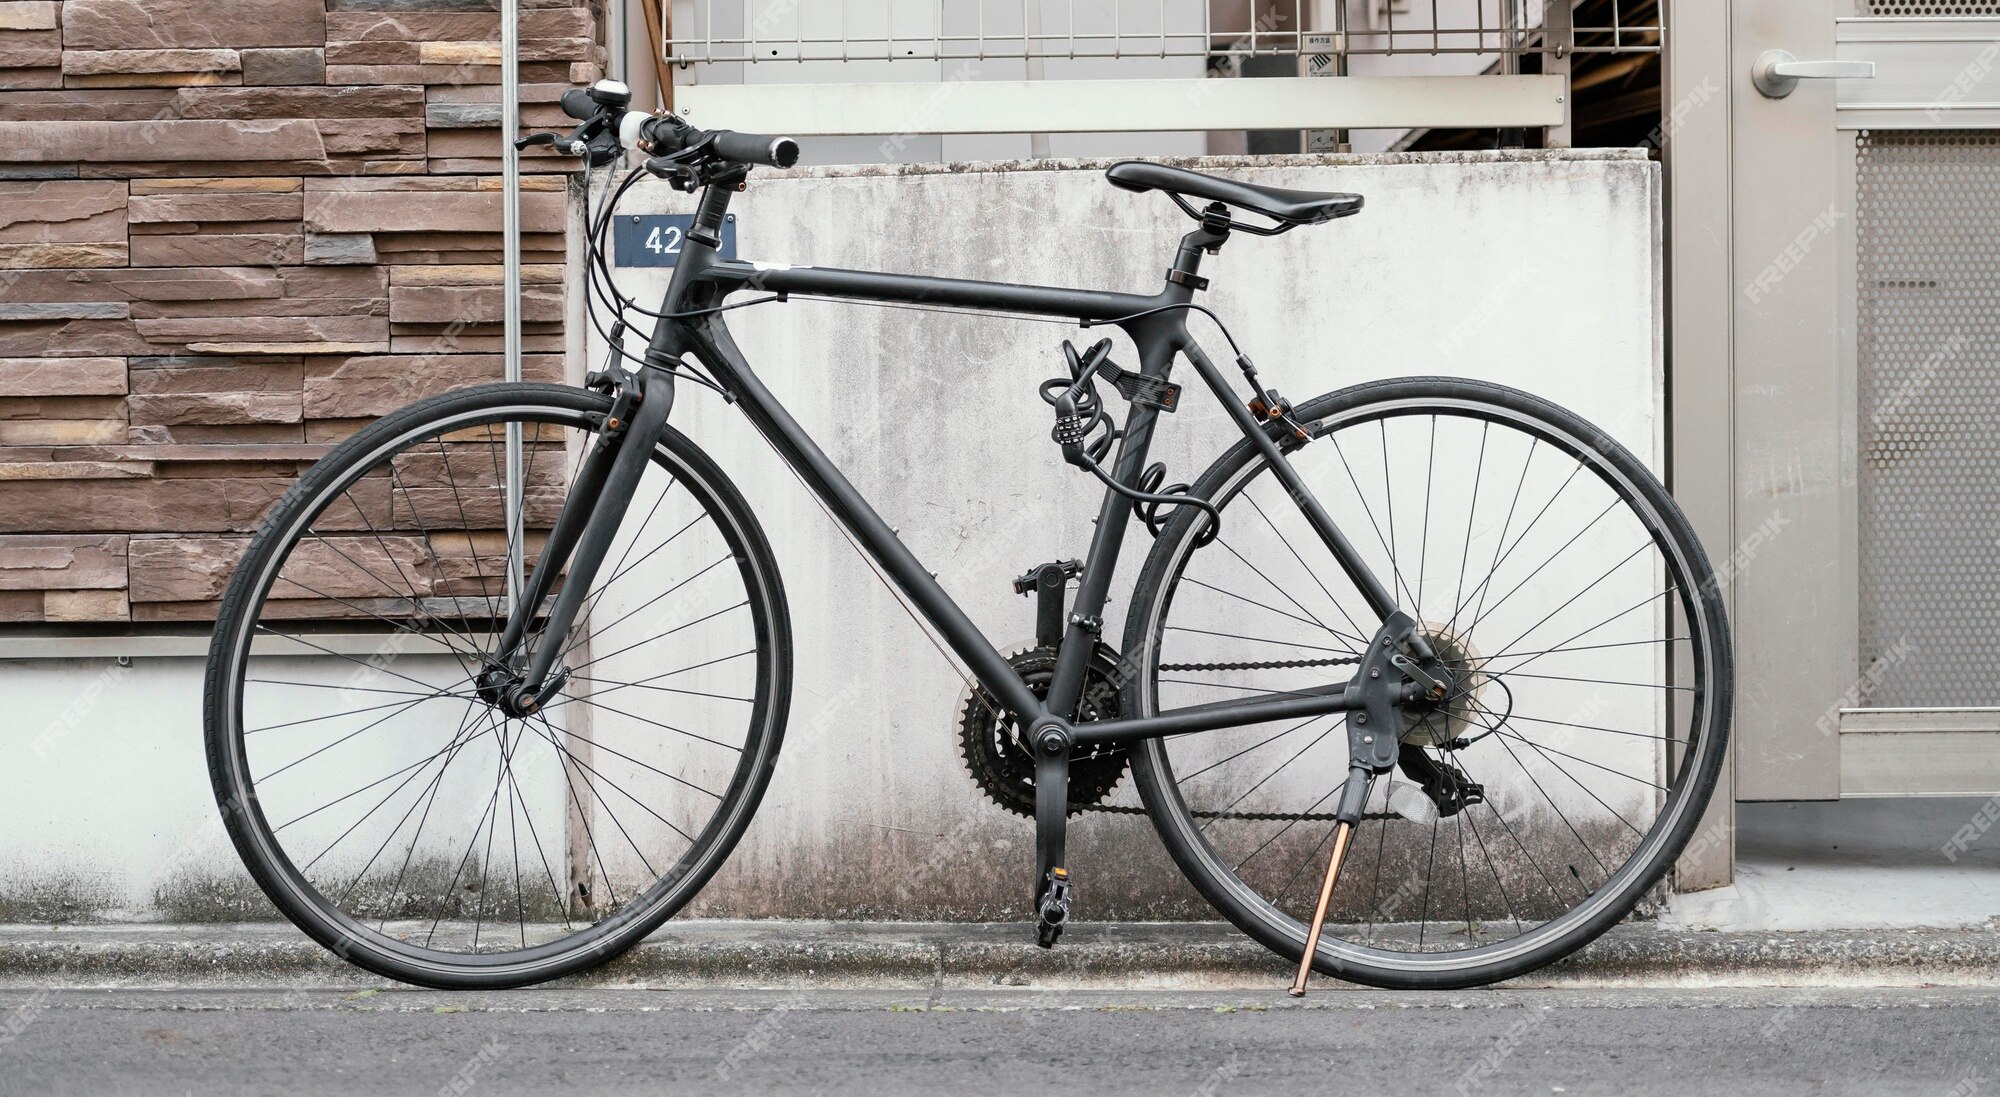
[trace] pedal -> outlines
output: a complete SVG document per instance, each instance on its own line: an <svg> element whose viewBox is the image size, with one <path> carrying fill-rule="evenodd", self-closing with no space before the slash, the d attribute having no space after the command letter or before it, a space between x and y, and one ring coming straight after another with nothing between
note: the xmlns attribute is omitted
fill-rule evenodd
<svg viewBox="0 0 2000 1097"><path fill-rule="evenodd" d="M1072 899L1072 887L1066 868L1057 867L1050 870L1043 882L1042 893L1037 906L1037 945L1045 949L1052 948L1069 919Z"/></svg>

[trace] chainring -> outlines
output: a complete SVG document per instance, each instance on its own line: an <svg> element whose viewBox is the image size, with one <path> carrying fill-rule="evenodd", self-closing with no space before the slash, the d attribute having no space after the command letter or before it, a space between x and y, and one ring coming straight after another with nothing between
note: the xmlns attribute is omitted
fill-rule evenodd
<svg viewBox="0 0 2000 1097"><path fill-rule="evenodd" d="M1032 818L1035 810L1034 754L1024 740L1025 726L1015 713L1008 712L983 689L976 689L965 703L960 720L960 752L971 778L994 803L1011 813ZM1129 758L1125 746L1102 745L1080 748L1071 756L1067 813L1073 816L1105 802L1123 777ZM1123 715L1118 653L1100 642L1087 669L1078 712L1071 715L1075 722L1114 719ZM1057 651L1037 646L1011 655L1007 660L1038 698L1046 698L1056 669Z"/></svg>

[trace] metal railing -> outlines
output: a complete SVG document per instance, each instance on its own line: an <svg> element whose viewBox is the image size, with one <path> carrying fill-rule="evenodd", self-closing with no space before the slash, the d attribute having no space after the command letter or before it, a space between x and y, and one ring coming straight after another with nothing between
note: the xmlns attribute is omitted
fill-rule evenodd
<svg viewBox="0 0 2000 1097"><path fill-rule="evenodd" d="M666 36L667 55L680 64L806 61L893 61L1109 59L1185 57L1236 58L1279 55L1517 55L1547 53L1639 53L1660 51L1663 32L1660 0L1573 0L1575 15L1569 44L1543 33L1544 0L1285 0L1227 4L1188 0L677 0ZM1237 15L1217 14L1220 9L1241 9ZM1315 19L1314 8L1331 9Z"/></svg>

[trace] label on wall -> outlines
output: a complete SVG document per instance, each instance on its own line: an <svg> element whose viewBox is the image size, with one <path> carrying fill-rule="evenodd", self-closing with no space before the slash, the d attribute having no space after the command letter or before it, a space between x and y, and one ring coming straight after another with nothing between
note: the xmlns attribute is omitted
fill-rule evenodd
<svg viewBox="0 0 2000 1097"><path fill-rule="evenodd" d="M676 265L694 219L692 214L656 214L652 215L617 215L614 219L614 265L621 267L672 267ZM732 213L725 219L719 253L722 258L736 258L736 219Z"/></svg>

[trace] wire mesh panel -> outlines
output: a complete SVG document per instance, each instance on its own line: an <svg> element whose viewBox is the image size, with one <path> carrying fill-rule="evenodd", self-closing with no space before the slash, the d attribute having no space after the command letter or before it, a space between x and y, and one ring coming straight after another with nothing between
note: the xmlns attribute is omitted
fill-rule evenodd
<svg viewBox="0 0 2000 1097"><path fill-rule="evenodd" d="M836 60L847 61L1126 58L1185 56L1231 57L1314 54L1478 54L1658 52L1662 38L1659 0L1571 0L1576 13L1570 42L1551 42L1542 32L1545 0L1358 0L1318 5L1328 13L1315 18L1310 0L824 0L809 5L793 0L680 0L666 42L669 55L683 63Z"/></svg>
<svg viewBox="0 0 2000 1097"><path fill-rule="evenodd" d="M1866 16L1899 17L1944 17L1957 16L1986 17L2000 15L2000 0L1858 0L1858 14Z"/></svg>
<svg viewBox="0 0 2000 1097"><path fill-rule="evenodd" d="M1872 684L1864 703L1870 707L1962 707L2000 704L2000 470L2000 223L1991 214L2000 204L2000 131L1864 132L1858 137L1859 357L1858 507L1861 680Z"/></svg>

